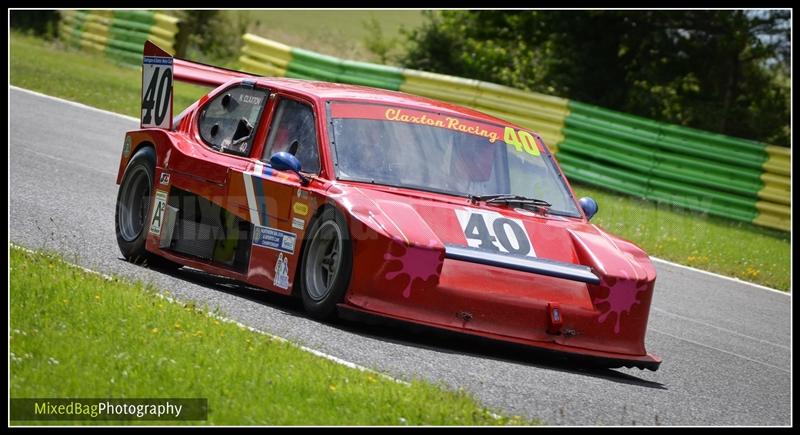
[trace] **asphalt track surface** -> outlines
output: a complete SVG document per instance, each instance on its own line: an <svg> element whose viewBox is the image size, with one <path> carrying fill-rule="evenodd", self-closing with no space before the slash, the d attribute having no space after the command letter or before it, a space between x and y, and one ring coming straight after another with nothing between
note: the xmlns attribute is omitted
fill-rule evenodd
<svg viewBox="0 0 800 435"><path fill-rule="evenodd" d="M168 274L122 261L115 239L114 212L117 189L115 178L125 132L138 126L132 119L9 88L9 241L31 249L50 249L62 252L68 260L94 270L151 283L182 300L193 300L218 308L229 318L339 358L406 380L420 378L452 388L464 388L487 407L508 414L541 419L552 425L791 425L791 296L656 261L658 275L646 341L648 351L665 360L657 372L628 369L595 369L569 365L506 346L416 332L407 329L346 321L324 324L306 317L299 301L246 287L229 280L186 269Z"/></svg>

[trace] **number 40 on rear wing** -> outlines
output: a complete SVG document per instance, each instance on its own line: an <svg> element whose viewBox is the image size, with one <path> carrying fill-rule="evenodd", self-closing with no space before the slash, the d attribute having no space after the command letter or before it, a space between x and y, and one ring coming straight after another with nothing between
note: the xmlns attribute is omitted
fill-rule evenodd
<svg viewBox="0 0 800 435"><path fill-rule="evenodd" d="M171 129L173 117L173 59L171 55L151 42L146 40L143 52L141 110L140 128L154 128Z"/></svg>
<svg viewBox="0 0 800 435"><path fill-rule="evenodd" d="M173 81L175 80L214 88L231 80L239 78L252 78L257 76L253 74L212 66L173 57L167 52L150 41L145 41L143 52L141 105L140 128L151 128L172 129L173 123Z"/></svg>

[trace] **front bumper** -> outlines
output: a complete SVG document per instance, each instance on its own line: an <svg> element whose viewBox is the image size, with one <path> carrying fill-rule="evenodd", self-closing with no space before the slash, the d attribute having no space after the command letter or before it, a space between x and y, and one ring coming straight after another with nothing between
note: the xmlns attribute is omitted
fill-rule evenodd
<svg viewBox="0 0 800 435"><path fill-rule="evenodd" d="M610 282L595 284L454 259L445 257L438 281L422 282L405 293L391 281L382 280L381 270L374 280L351 292L342 308L353 313L374 316L509 343L513 343L583 359L589 359L602 365L638 367L656 370L662 360L646 352L644 342L654 281L615 279ZM553 307L558 310L558 324L553 323ZM630 306L620 309L620 300L630 302Z"/></svg>

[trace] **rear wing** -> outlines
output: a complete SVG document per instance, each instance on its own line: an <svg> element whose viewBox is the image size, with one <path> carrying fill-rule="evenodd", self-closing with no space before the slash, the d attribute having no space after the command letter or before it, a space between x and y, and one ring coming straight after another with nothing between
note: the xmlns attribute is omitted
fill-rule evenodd
<svg viewBox="0 0 800 435"><path fill-rule="evenodd" d="M185 82L203 86L216 87L232 79L258 77L257 75L175 58L149 40L144 43L143 55L140 128L151 128L172 129L173 117L173 80Z"/></svg>

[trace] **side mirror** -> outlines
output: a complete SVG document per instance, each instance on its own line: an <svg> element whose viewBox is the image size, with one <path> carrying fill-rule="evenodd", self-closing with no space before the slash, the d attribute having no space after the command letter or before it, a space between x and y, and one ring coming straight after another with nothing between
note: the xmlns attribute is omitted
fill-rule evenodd
<svg viewBox="0 0 800 435"><path fill-rule="evenodd" d="M291 171L297 174L303 185L308 185L309 179L300 173L301 167L300 161L293 155L288 152L283 151L273 154L270 158L270 166L274 169L281 171Z"/></svg>
<svg viewBox="0 0 800 435"><path fill-rule="evenodd" d="M589 197L583 197L578 201L581 207L586 215L587 219L591 220L591 219L597 212L599 208L597 202L593 198Z"/></svg>

